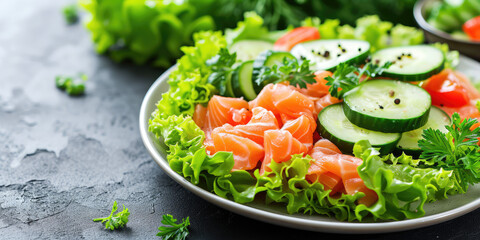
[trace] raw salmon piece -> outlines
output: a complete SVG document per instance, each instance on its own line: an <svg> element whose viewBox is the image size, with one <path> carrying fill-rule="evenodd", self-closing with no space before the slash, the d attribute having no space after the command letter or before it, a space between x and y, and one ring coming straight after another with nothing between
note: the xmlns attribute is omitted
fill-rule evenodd
<svg viewBox="0 0 480 240"><path fill-rule="evenodd" d="M316 125L314 117L313 118L314 105L313 101L308 97L300 93L289 86L282 84L269 84L264 87L257 97L257 98L248 103L251 110L255 107L262 107L273 112L279 121L279 125L283 125L285 123L281 119L295 119L303 115L309 117L312 121L312 126Z"/></svg>
<svg viewBox="0 0 480 240"><path fill-rule="evenodd" d="M256 107L262 107L268 110L273 112L274 114L277 113L275 106L272 99L272 95L276 90L278 88L286 87L285 85L277 84L267 84L261 91L254 100L253 100L248 103L249 105L249 109L251 110Z"/></svg>
<svg viewBox="0 0 480 240"><path fill-rule="evenodd" d="M338 192L343 188L342 179L338 176L330 172L324 172L322 173L310 174L305 177L310 183L317 182L321 183L324 187L325 190L333 190L330 192L330 196L334 195Z"/></svg>
<svg viewBox="0 0 480 240"><path fill-rule="evenodd" d="M330 105L338 103L343 101L331 96L330 93L329 93L315 101L315 108L314 113L316 117L320 111L326 107Z"/></svg>
<svg viewBox="0 0 480 240"><path fill-rule="evenodd" d="M247 124L250 120L252 116L252 114L249 110L245 108L239 109L231 108L229 112L229 122L227 122L233 126Z"/></svg>
<svg viewBox="0 0 480 240"><path fill-rule="evenodd" d="M223 97L215 95L210 100L208 103L207 112L207 118L205 124L205 128L212 130L217 127L221 126L230 121L231 115L229 113L231 109L235 109L239 110L243 108L248 109L248 103L241 98L235 98Z"/></svg>
<svg viewBox="0 0 480 240"><path fill-rule="evenodd" d="M275 116L272 112L265 109L261 107L257 107L252 109L252 113L253 115L250 121L245 125L239 125L235 126L236 131L238 131L240 135L254 141L259 144L263 146L264 142L264 132L268 130L279 129L278 122Z"/></svg>
<svg viewBox="0 0 480 240"><path fill-rule="evenodd" d="M257 166L258 162L264 158L264 148L260 145L249 139L240 136L234 135L235 131L233 127L230 129L223 127L217 128L212 131L212 137L214 145L215 152L223 151L232 152L234 157L235 162L232 171L241 170L249 170L253 169Z"/></svg>
<svg viewBox="0 0 480 240"><path fill-rule="evenodd" d="M204 128L206 120L207 111L207 107L205 107L201 104L197 104L195 107L195 110L193 115L193 119L197 126L201 128Z"/></svg>
<svg viewBox="0 0 480 240"><path fill-rule="evenodd" d="M213 141L211 135L212 130L229 122L233 122L232 117L232 109L239 110L238 113L244 113L248 107L248 103L244 100L240 98L231 98L218 96L214 95L210 100L206 108L200 104L197 104L194 114L193 119L198 126L205 132L205 138L204 145L206 148L208 154L214 152ZM243 111L240 109L245 109Z"/></svg>
<svg viewBox="0 0 480 240"><path fill-rule="evenodd" d="M475 105L476 101L472 101L471 103L461 107L456 108L441 106L436 106L438 107L447 113L447 114L451 116L456 112L460 115L461 118L467 118L479 112L476 106Z"/></svg>
<svg viewBox="0 0 480 240"><path fill-rule="evenodd" d="M326 85L327 81L323 78L334 75L331 72L327 71L317 71L319 72L315 72L315 78L316 82L312 84L307 84L307 88L295 88L297 91L307 96L313 97L316 98L320 98L324 96L329 93L329 86Z"/></svg>
<svg viewBox="0 0 480 240"><path fill-rule="evenodd" d="M293 120L288 121L283 125L282 129L285 130L289 131L292 135L292 136L304 144L307 148L309 150L312 148L313 144L313 134L314 130L312 130L311 125L311 121L305 116L303 115L298 118Z"/></svg>
<svg viewBox="0 0 480 240"><path fill-rule="evenodd" d="M314 108L314 104L312 100L306 96L298 92L287 87L278 87L271 97L275 107L275 111L281 114L284 114L291 117L296 118L302 115L307 114L313 115Z"/></svg>
<svg viewBox="0 0 480 240"><path fill-rule="evenodd" d="M260 170L260 174L262 174L266 171L271 171L269 166L271 161L273 160L278 163L290 160L292 155L297 154L303 154L307 152L307 147L299 141L293 137L291 133L285 130L269 130L265 132L264 137L264 141L265 157L263 161L262 166Z"/></svg>
<svg viewBox="0 0 480 240"><path fill-rule="evenodd" d="M320 139L315 145L310 154L315 160L309 169L308 176L309 174L309 179L315 179L312 175L323 175L327 173L333 174L341 178L346 194L353 195L358 192L362 192L366 195L358 200L359 203L369 206L377 201L378 197L374 191L366 187L363 181L360 177L357 170L358 166L362 163L361 159L348 155L341 154L340 150L332 143L325 139ZM340 187L336 187L337 191L341 188ZM321 178L317 176L316 180Z"/></svg>

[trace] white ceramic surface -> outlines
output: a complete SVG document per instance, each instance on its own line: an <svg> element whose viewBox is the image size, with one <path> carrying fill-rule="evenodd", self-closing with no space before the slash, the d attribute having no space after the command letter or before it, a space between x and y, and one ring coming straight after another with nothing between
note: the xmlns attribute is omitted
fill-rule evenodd
<svg viewBox="0 0 480 240"><path fill-rule="evenodd" d="M143 101L140 112L139 120L141 136L145 146L152 157L164 171L174 180L190 191L215 205L244 216L258 220L288 227L321 232L342 233L379 233L400 231L419 228L435 224L449 220L472 211L480 207L480 185L475 186L470 188L466 194L452 196L448 199L425 205L426 216L420 218L400 221L359 223L360 222L341 222L329 217L318 215L289 214L282 208L278 206L274 207L259 201L255 201L249 204L240 204L230 200L222 198L191 183L178 174L171 170L166 160L166 153L165 146L157 140L152 134L148 132L148 121L152 112L156 109L156 104L161 98L161 94L167 91L169 87L167 81L168 76L174 67L172 67L158 78L148 91ZM460 63L457 69L470 77L478 78L473 81L480 81L480 63L466 57L460 57Z"/></svg>

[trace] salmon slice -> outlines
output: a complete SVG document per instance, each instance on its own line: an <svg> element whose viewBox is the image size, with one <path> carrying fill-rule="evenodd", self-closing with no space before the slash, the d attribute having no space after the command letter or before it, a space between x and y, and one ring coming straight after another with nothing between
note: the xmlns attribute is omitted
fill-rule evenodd
<svg viewBox="0 0 480 240"><path fill-rule="evenodd" d="M307 96L313 97L316 98L320 98L324 96L329 93L329 88L326 84L328 81L323 78L334 75L331 73L333 72L325 71L317 71L319 72L315 72L315 78L316 82L312 84L307 84L307 88L295 88L297 91Z"/></svg>
<svg viewBox="0 0 480 240"><path fill-rule="evenodd" d="M331 186L336 182L332 179L331 174L341 178L346 194L353 195L358 192L362 192L366 195L357 201L360 204L364 204L369 206L376 202L378 198L377 194L372 190L367 188L358 173L357 169L360 164L362 164L362 160L353 156L341 154L340 150L332 143L325 139L320 139L315 145L310 154L315 160L311 165L308 172L307 180L322 180L325 187L339 191L342 187L335 185Z"/></svg>
<svg viewBox="0 0 480 240"><path fill-rule="evenodd" d="M206 120L207 111L207 107L206 107L201 104L197 104L195 107L195 110L193 115L193 119L197 126L201 128L204 128Z"/></svg>
<svg viewBox="0 0 480 240"><path fill-rule="evenodd" d="M282 129L290 132L294 138L295 138L305 145L309 151L312 148L313 144L313 131L310 125L311 125L311 121L305 116L303 115L298 118L293 120L288 121L283 125Z"/></svg>
<svg viewBox="0 0 480 240"><path fill-rule="evenodd" d="M241 170L249 170L253 169L257 166L258 162L264 158L264 148L259 144L247 138L242 137L237 135L238 133L232 126L227 124L226 126L214 129L212 132L212 138L214 146L214 153L222 151L232 152L235 162L232 171Z"/></svg>
<svg viewBox="0 0 480 240"><path fill-rule="evenodd" d="M232 116L231 109L235 109L240 110L243 108L248 109L248 103L241 98L235 98L223 97L215 95L210 100L208 103L205 126L206 129L212 130L217 127L221 126L232 121L231 118Z"/></svg>
<svg viewBox="0 0 480 240"><path fill-rule="evenodd" d="M252 114L249 110L245 108L239 109L231 108L229 112L229 116L228 118L229 122L228 123L233 126L247 124L250 120L252 116Z"/></svg>
<svg viewBox="0 0 480 240"><path fill-rule="evenodd" d="M315 108L314 113L316 117L320 111L326 107L330 105L341 102L343 101L339 99L331 96L329 92L328 94L327 94L321 98L317 99L315 102Z"/></svg>
<svg viewBox="0 0 480 240"><path fill-rule="evenodd" d="M456 111L460 116L462 118L467 118L479 112L474 103L473 103L457 108L448 107L442 106L437 106L440 108L444 111L449 115L452 116Z"/></svg>
<svg viewBox="0 0 480 240"><path fill-rule="evenodd" d="M325 172L323 173L319 173L306 175L306 177L305 177L310 183L317 182L321 183L324 187L325 190L333 190L330 192L330 196L334 195L338 192L343 188L342 179L338 176L330 172Z"/></svg>
<svg viewBox="0 0 480 240"><path fill-rule="evenodd" d="M269 84L264 87L257 97L257 98L248 103L251 110L255 107L262 107L273 112L279 121L279 125L282 126L286 121L295 119L303 115L309 118L312 123L311 125L312 129L315 129L316 125L315 119L313 115L314 107L314 102L308 97L300 93L289 86L282 84Z"/></svg>
<svg viewBox="0 0 480 240"><path fill-rule="evenodd" d="M259 144L263 146L264 142L264 132L268 130L279 129L278 121L273 113L261 107L257 107L252 109L252 117L250 121L245 125L239 125L235 126L236 131L242 136L254 141Z"/></svg>
<svg viewBox="0 0 480 240"><path fill-rule="evenodd" d="M228 123L235 125L243 122L247 122L249 119L248 103L241 98L233 98L223 97L215 95L209 100L207 107L205 107L200 104L196 104L193 120L205 133L204 147L205 146L208 154L215 152L213 140L211 137L212 130L225 124Z"/></svg>
<svg viewBox="0 0 480 240"><path fill-rule="evenodd" d="M260 172L261 176L265 171L271 171L269 166L272 160L278 163L290 160L292 155L297 154L303 154L307 152L307 147L298 140L292 136L291 132L284 130L269 130L265 131L264 138L264 143L265 155Z"/></svg>

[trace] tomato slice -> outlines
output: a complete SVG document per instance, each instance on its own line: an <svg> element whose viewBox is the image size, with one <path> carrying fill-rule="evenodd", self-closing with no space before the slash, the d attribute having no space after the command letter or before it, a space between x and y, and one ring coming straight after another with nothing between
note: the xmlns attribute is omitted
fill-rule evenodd
<svg viewBox="0 0 480 240"><path fill-rule="evenodd" d="M463 27L463 31L469 36L471 40L476 41L480 41L480 16L478 16L471 19L464 23Z"/></svg>
<svg viewBox="0 0 480 240"><path fill-rule="evenodd" d="M290 51L296 44L307 41L313 40L320 39L320 34L318 29L314 27L299 27L290 31L276 41L273 47L274 50L281 51Z"/></svg>
<svg viewBox="0 0 480 240"><path fill-rule="evenodd" d="M470 101L469 94L465 85L455 72L449 69L445 69L440 73L429 78L427 82L422 87L430 93L432 100L432 104L440 106L453 107L460 107L469 104Z"/></svg>

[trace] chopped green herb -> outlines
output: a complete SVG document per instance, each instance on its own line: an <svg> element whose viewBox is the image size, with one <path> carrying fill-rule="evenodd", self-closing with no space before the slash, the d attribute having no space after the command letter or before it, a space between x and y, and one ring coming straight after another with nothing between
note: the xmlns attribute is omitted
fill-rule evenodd
<svg viewBox="0 0 480 240"><path fill-rule="evenodd" d="M452 114L452 125L446 127L448 133L443 133L439 130L435 130L430 128L423 131L423 138L418 142L420 147L423 151L420 158L433 161L437 168L442 168L446 170L453 170L460 184L463 191L467 191L469 185L480 182L480 148L477 144L480 133L480 127L472 127L479 122L475 119L461 119L458 113Z"/></svg>
<svg viewBox="0 0 480 240"><path fill-rule="evenodd" d="M69 95L76 96L84 94L85 88L85 84L84 84L88 77L84 74L79 74L79 75L75 77L65 76L56 76L55 80L56 86L60 89L65 90Z"/></svg>
<svg viewBox="0 0 480 240"><path fill-rule="evenodd" d="M112 208L111 213L108 217L100 218L96 218L92 220L96 222L101 221L102 223L106 222L105 225L105 229L108 229L113 230L125 227L128 221L128 218L130 214L129 210L123 205L123 210L115 214L114 214L117 210L117 203L115 200Z"/></svg>
<svg viewBox="0 0 480 240"><path fill-rule="evenodd" d="M343 98L344 94L356 87L360 82L361 78L364 81L374 77L378 76L391 66L392 62L387 62L382 66L377 65L370 62L365 64L363 68L358 67L344 63L340 63L337 67L332 77L329 76L324 79L328 81L325 85L330 86L329 91L332 96L341 99Z"/></svg>
<svg viewBox="0 0 480 240"><path fill-rule="evenodd" d="M62 11L66 22L69 24L73 24L77 22L79 18L78 15L78 9L76 4L70 4L72 5L65 6Z"/></svg>
<svg viewBox="0 0 480 240"><path fill-rule="evenodd" d="M221 48L218 54L211 58L206 61L206 65L211 69L212 73L211 73L206 81L214 86L218 89L220 95L225 95L226 91L226 82L229 76L233 69L231 68L236 61L236 53L230 54L227 48Z"/></svg>
<svg viewBox="0 0 480 240"><path fill-rule="evenodd" d="M289 82L290 85L302 88L306 88L307 84L311 84L315 83L315 76L312 69L310 70L309 60L302 61L302 62L299 66L297 59L293 59L285 57L283 60L283 65L279 66L274 64L271 68L265 66L261 68L259 75L256 80L257 85L265 85L269 83L274 83Z"/></svg>
<svg viewBox="0 0 480 240"><path fill-rule="evenodd" d="M164 240L185 240L189 233L188 227L190 224L189 217L185 218L187 219L182 219L182 223L177 224L177 219L174 219L172 215L167 214L162 216L163 220L160 222L165 225L171 225L169 226L161 226L158 228L160 232L156 234L159 236Z"/></svg>

